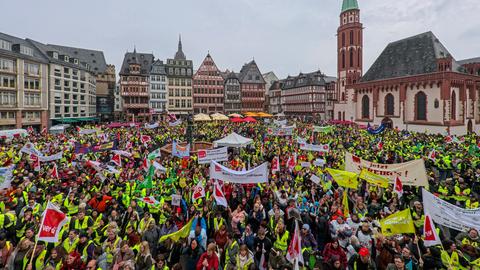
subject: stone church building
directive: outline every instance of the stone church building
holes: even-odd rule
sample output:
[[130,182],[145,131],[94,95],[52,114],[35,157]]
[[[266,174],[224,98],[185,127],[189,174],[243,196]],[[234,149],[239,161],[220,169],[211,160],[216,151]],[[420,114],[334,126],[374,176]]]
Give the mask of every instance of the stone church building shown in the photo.
[[461,135],[470,132],[480,132],[480,58],[456,61],[439,39],[430,31],[390,43],[386,47],[367,72],[362,74],[362,25],[360,21],[360,11],[356,0],[344,0],[340,17],[340,26],[338,30],[338,81],[337,94],[338,100],[334,108],[334,115],[337,120],[351,121],[361,124],[379,125],[383,123],[390,127],[421,132]]

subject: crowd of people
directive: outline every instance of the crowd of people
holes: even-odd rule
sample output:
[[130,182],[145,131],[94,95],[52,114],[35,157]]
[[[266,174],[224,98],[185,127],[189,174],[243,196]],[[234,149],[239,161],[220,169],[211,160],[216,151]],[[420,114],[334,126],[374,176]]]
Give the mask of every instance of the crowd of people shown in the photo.
[[[229,160],[221,163],[231,169],[242,171],[279,158],[280,170],[269,174],[267,183],[257,184],[236,184],[224,182],[222,188],[228,203],[227,207],[216,204],[213,194],[214,185],[209,176],[209,164],[198,164],[196,154],[179,158],[164,152],[150,160],[149,155],[157,149],[175,141],[186,141],[187,122],[174,126],[162,122],[156,128],[132,127],[110,128],[104,125],[80,127],[84,129],[96,128],[97,132],[84,134],[73,127],[62,134],[31,133],[27,136],[1,139],[0,167],[14,166],[10,186],[2,191],[0,206],[0,269],[17,270],[73,270],[112,269],[165,270],[169,269],[202,270],[293,269],[296,265],[286,258],[296,227],[300,228],[302,258],[301,269],[387,269],[391,270],[442,269],[480,269],[480,239],[475,228],[462,232],[438,226],[442,245],[426,247],[423,243],[424,214],[420,187],[404,186],[403,196],[399,198],[390,185],[384,189],[360,180],[357,189],[345,190],[328,175],[326,168],[343,169],[346,151],[372,162],[388,164],[424,159],[430,192],[459,207],[471,209],[479,207],[478,197],[480,176],[480,136],[471,134],[455,138],[457,142],[445,143],[446,136],[387,129],[379,134],[372,135],[366,130],[353,125],[334,125],[327,133],[314,132],[312,123],[290,120],[295,126],[292,136],[274,136],[267,131],[270,124],[261,121],[254,123],[194,123],[193,141],[213,142],[233,132],[254,140],[249,146],[228,149]],[[58,242],[50,243],[36,240],[44,209],[48,202],[55,203],[70,219],[60,230]],[[407,208],[411,209],[416,233],[385,236],[378,220]],[[61,159],[36,164],[31,156],[20,151],[28,143],[47,156],[63,151]],[[121,153],[121,165],[112,162],[115,152],[100,149],[78,152],[79,147],[85,148],[111,141]],[[299,137],[313,144],[329,144],[329,152],[303,151],[297,142]],[[200,181],[205,188],[205,196],[192,201],[192,193]],[[167,237],[180,233],[186,224],[191,224],[188,233],[179,237]],[[292,170],[286,163],[295,154],[298,163]],[[312,174],[323,176],[320,184],[311,181]],[[181,195],[180,205],[173,203],[171,195]],[[321,166],[312,165],[315,159],[325,160]],[[347,191],[348,209],[341,201]],[[152,169],[152,162],[160,164],[162,169]],[[311,162],[311,167],[298,166],[303,162]],[[152,186],[144,186],[146,178],[153,182]],[[154,203],[145,202],[146,197],[155,199]],[[435,158],[428,158],[433,149]]]

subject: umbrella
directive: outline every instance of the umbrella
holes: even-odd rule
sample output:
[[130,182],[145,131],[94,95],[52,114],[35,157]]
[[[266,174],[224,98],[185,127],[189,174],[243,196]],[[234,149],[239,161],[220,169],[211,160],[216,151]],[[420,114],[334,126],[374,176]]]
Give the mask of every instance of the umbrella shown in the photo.
[[246,111],[245,116],[255,117],[258,117],[258,114],[254,112],[247,112]]
[[218,113],[215,113],[211,115],[212,120],[226,121],[230,119],[226,116],[222,114]]
[[263,112],[260,112],[258,113],[257,114],[258,117],[268,118],[273,117],[273,115]]
[[233,117],[235,118],[231,118],[230,121],[234,123],[238,123],[243,122],[245,121],[243,119],[238,117]]
[[228,115],[230,117],[238,118],[242,118],[243,116],[241,114],[233,113]]
[[251,123],[256,122],[258,121],[252,117],[249,116],[249,117],[244,118],[243,121],[246,122],[253,122]]
[[209,115],[201,113],[194,116],[194,121],[210,121],[212,120]]

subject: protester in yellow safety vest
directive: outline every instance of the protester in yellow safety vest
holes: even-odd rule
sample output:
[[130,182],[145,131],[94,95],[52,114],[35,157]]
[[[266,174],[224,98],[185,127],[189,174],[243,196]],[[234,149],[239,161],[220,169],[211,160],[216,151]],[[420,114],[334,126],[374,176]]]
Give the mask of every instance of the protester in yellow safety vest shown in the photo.
[[232,267],[236,265],[236,257],[239,251],[239,246],[238,242],[234,239],[234,236],[230,233],[228,234],[227,235],[227,241],[225,245],[225,268],[223,269],[229,269],[229,267]]
[[78,217],[74,218],[74,222],[71,221],[70,224],[71,228],[75,229],[78,231],[86,231],[88,227],[90,227],[94,225],[93,219],[89,216],[86,216],[85,211],[86,210],[80,210],[77,214],[77,216]]
[[107,255],[107,262],[108,264],[112,264],[114,256],[116,251],[120,246],[121,238],[117,236],[116,231],[115,229],[111,228],[109,228],[107,232],[107,238],[103,244],[102,247],[104,251]]
[[85,263],[92,259],[95,247],[93,240],[89,240],[88,235],[84,233],[82,233],[81,235],[80,233],[79,241],[76,249],[77,249],[81,256],[81,260],[85,262]]
[[72,216],[78,213],[78,204],[79,204],[78,200],[75,196],[75,193],[71,192],[70,192],[68,196],[65,200],[63,204],[63,205],[67,210],[68,212],[66,213],[70,216]]
[[235,269],[240,270],[248,270],[250,266],[254,263],[253,254],[248,248],[246,244],[242,244],[240,247],[239,253],[237,254],[236,259]]
[[78,232],[75,230],[73,229],[69,231],[69,234],[67,238],[62,242],[62,247],[67,251],[65,252],[69,253],[75,250],[78,244],[79,240],[78,236]]
[[462,270],[467,269],[468,263],[466,259],[464,258],[463,254],[459,249],[458,251],[454,242],[450,240],[444,240],[443,243],[444,248],[441,253],[441,257],[443,264],[449,268],[456,270]]
[[459,233],[455,238],[455,240],[456,246],[460,247],[467,246],[471,246],[476,249],[480,251],[480,238],[477,230],[473,228],[472,228],[467,232]]
[[63,264],[63,258],[66,256],[65,251],[62,247],[57,247],[53,248],[48,259],[45,264],[47,266],[52,266],[55,270],[59,270],[62,268]]
[[411,213],[413,221],[414,224],[417,229],[423,226],[424,224],[425,217],[422,204],[418,201],[414,201],[414,206]]
[[33,249],[29,251],[23,259],[23,269],[39,270],[44,269],[45,262],[47,251],[45,248],[45,243],[42,241],[38,241],[33,255],[33,259],[30,263],[30,260],[32,255]]
[[289,233],[286,229],[284,224],[283,222],[279,222],[276,227],[275,232],[275,240],[273,245],[277,250],[281,250],[284,255],[285,255],[288,247]]
[[16,238],[19,239],[23,237],[27,228],[29,228],[34,225],[35,221],[35,219],[33,215],[32,214],[32,209],[28,208],[25,212],[23,217],[17,219],[15,226],[16,234]]

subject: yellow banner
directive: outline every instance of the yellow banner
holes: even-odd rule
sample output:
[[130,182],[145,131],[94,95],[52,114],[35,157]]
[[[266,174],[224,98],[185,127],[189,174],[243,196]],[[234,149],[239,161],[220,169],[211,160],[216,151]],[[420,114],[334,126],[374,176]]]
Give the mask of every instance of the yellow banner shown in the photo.
[[349,217],[349,214],[350,210],[349,212],[348,197],[348,189],[345,189],[344,192],[342,201],[343,209],[343,213],[345,217]]
[[389,179],[387,177],[381,176],[371,172],[364,168],[361,172],[359,176],[359,178],[364,180],[371,184],[384,188],[387,188],[389,183]]
[[350,172],[346,171],[338,170],[327,168],[326,170],[332,177],[338,185],[347,188],[357,189],[358,185],[358,175],[355,173]]
[[179,239],[188,237],[193,221],[194,218],[191,218],[189,222],[186,224],[179,230],[173,233],[166,235],[162,236],[159,241],[162,242],[168,239],[170,239],[174,242],[178,242],[179,240]]
[[385,236],[389,236],[404,233],[415,233],[415,229],[409,208],[406,209],[388,216],[380,221],[382,232]]

